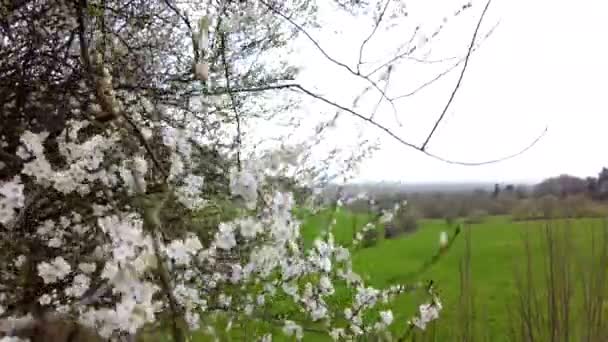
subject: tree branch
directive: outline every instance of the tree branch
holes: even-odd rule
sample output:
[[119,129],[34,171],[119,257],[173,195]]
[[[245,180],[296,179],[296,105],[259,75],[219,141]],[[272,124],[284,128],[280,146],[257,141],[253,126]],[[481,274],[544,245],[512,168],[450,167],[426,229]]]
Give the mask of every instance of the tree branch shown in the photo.
[[491,0],[488,0],[475,29],[471,42],[469,46],[468,52],[465,58],[463,67],[456,85],[451,94],[448,101],[443,110],[441,114],[435,123],[431,131],[422,145],[420,150],[424,151],[429,142],[440,123],[443,119],[453,100],[460,86],[467,68],[470,57],[473,50],[479,29],[487,11],[491,3]]
[[[381,94],[382,98],[389,102],[392,106],[394,115],[397,119],[397,111],[394,103],[392,99],[388,97],[384,91],[379,87],[377,83],[367,76],[360,73],[359,70],[355,71],[355,70],[344,63],[339,61],[328,54],[320,45],[302,26],[298,24],[293,20],[278,10],[273,7],[264,0],[259,1],[266,6],[274,13],[283,18],[287,21],[293,26],[300,32],[305,35],[307,39],[313,43],[313,44],[325,57],[327,59],[333,63],[343,68],[347,71],[354,76],[358,77],[368,82],[372,86]],[[372,33],[369,38],[374,34]],[[379,26],[379,20],[378,23]]]
[[[446,163],[467,166],[478,166],[500,162],[517,157],[529,150],[538,143],[547,132],[547,127],[544,128],[543,132],[536,137],[528,146],[514,153],[495,159],[477,162],[459,161],[448,159],[429,152],[421,147],[407,141],[401,138],[388,128],[352,109],[339,104],[309,90],[298,84],[285,84],[281,85],[272,85],[248,88],[239,88],[231,90],[234,92],[255,92],[286,89],[297,90],[304,93],[309,96],[321,101],[335,108],[346,112],[358,118],[371,124],[402,144],[419,151],[430,157]],[[217,93],[211,93],[216,95],[225,93],[225,91]]]
[[391,2],[391,0],[387,0],[375,24],[373,29],[369,35],[362,43],[359,50],[359,55],[357,67],[357,73],[360,73],[360,68],[363,63],[362,64],[362,59],[365,46],[371,39],[376,32],[385,14],[388,7]]
[[224,33],[220,33],[220,44],[222,63],[224,68],[224,72],[226,81],[226,88],[230,98],[232,108],[235,114],[237,134],[236,138],[237,150],[237,167],[240,172],[241,170],[241,158],[240,154],[241,146],[241,126],[240,115],[238,110],[234,92],[230,91],[230,76],[229,67],[226,56],[226,38]]
[[[422,84],[413,90],[407,93],[393,97],[392,98],[394,101],[398,100],[415,95],[422,90],[445,76],[457,68],[461,64],[465,61],[466,55],[458,60],[459,61],[454,64],[447,69],[442,72],[431,79]],[[406,57],[409,59],[419,63],[425,63],[429,64],[440,63],[444,62],[458,58],[459,57],[450,57],[438,60],[422,60],[411,57]],[[492,34],[499,23],[497,23],[493,28],[489,30],[480,42],[476,44],[476,45],[471,52],[472,53],[481,47],[481,43],[486,39]]]

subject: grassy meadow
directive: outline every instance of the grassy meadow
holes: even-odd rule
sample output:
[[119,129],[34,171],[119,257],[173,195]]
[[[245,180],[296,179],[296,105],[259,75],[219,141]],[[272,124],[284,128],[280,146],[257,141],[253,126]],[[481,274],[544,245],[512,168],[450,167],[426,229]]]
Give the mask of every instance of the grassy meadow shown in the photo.
[[[377,244],[371,247],[359,249],[353,254],[353,268],[373,286],[382,287],[394,284],[406,284],[421,280],[433,280],[442,298],[443,308],[440,319],[431,324],[424,333],[417,332],[406,341],[593,341],[608,340],[608,330],[603,323],[608,314],[604,299],[608,293],[608,242],[605,222],[600,219],[513,221],[509,216],[494,216],[476,224],[455,223],[448,225],[445,220],[421,220],[418,231],[388,240],[381,237]],[[335,218],[337,222],[333,231],[337,241],[344,245],[349,245],[355,232],[367,222],[367,216],[343,211],[333,215],[327,212],[305,217],[302,229],[306,244],[310,247],[314,238]],[[393,304],[394,322],[391,329],[399,336],[404,332],[407,322],[423,299],[414,295],[403,295]],[[439,260],[420,274],[413,274],[439,251],[439,235],[443,230],[451,234],[460,226],[460,233]],[[250,323],[246,326],[235,324],[229,333],[220,332],[227,322],[218,322],[219,340],[246,341],[250,331],[262,323]],[[281,334],[280,323],[273,327],[273,341],[293,341]],[[328,341],[328,338],[312,332],[306,332],[304,341]],[[208,335],[201,332],[194,335],[194,341],[213,341]],[[283,310],[282,303],[272,303]]]
[[[451,236],[459,223],[450,225],[443,220],[422,220],[418,231],[391,240],[381,239],[377,245],[359,250],[353,255],[354,269],[366,277],[370,284],[380,287],[396,283],[406,283],[416,280],[434,280],[440,291],[444,308],[441,319],[421,339],[443,341],[470,340],[496,341],[525,339],[521,312],[536,312],[537,321],[530,320],[530,330],[537,330],[531,339],[565,340],[543,334],[579,334],[570,340],[585,340],[585,331],[592,328],[584,326],[590,310],[582,293],[587,292],[587,297],[606,295],[605,270],[608,266],[603,256],[606,252],[605,223],[600,219],[585,219],[540,221],[514,221],[508,216],[488,217],[480,224],[461,225],[463,229],[452,246],[439,261],[414,280],[410,275],[438,251],[440,232],[447,231]],[[338,214],[334,233],[338,241],[347,244],[352,239],[353,231],[367,222],[365,216],[344,212]],[[416,308],[416,299],[405,296],[396,302],[394,328],[401,329]],[[308,218],[302,232],[308,241],[318,234],[317,229],[326,225],[329,218],[327,213]],[[559,311],[570,310],[568,319],[552,318],[550,311]],[[533,309],[521,301],[538,302]],[[608,312],[600,306],[600,319]],[[599,287],[594,293],[591,282]],[[535,298],[526,298],[530,293],[535,294]],[[588,336],[587,340],[593,340],[593,336]],[[558,330],[552,333],[547,330]]]

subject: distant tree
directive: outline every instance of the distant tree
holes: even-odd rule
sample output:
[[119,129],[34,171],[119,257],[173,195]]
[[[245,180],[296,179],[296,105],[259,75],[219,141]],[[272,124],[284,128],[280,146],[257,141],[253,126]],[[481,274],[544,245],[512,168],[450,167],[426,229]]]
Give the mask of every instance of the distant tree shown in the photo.
[[500,186],[497,182],[494,187],[493,195],[492,196],[493,198],[497,198],[500,194],[501,191]]
[[474,209],[469,215],[466,219],[465,222],[468,224],[478,224],[484,222],[488,215],[488,214],[485,210],[481,209]]
[[597,199],[601,200],[605,200],[608,199],[608,168],[602,168],[602,171],[598,174],[596,193]]
[[418,227],[419,214],[417,213],[416,209],[408,205],[409,206],[402,206],[396,211],[392,221],[385,224],[384,235],[386,239],[395,238],[405,233],[409,233],[415,231]]
[[[540,197],[547,195],[553,195],[561,197],[565,197],[571,195],[586,193],[587,191],[588,185],[586,180],[573,176],[564,174],[559,176],[546,179],[535,186],[534,191],[535,196]],[[606,175],[608,182],[608,172]]]
[[520,199],[524,199],[528,197],[529,195],[529,189],[522,185],[520,185],[515,188],[515,193],[517,198]]
[[552,194],[548,194],[539,199],[539,204],[540,210],[544,218],[548,219],[557,217],[561,214],[560,211],[560,201],[557,196]]
[[513,208],[511,214],[514,220],[530,220],[542,218],[542,214],[540,209],[538,207],[537,201],[532,198],[528,198],[530,199],[525,199],[518,201],[517,205]]
[[362,247],[367,248],[375,246],[378,242],[379,238],[379,233],[377,229],[368,229],[370,230],[366,230],[361,234],[363,234],[362,243]]
[[446,224],[450,226],[454,224],[457,218],[456,213],[452,211],[447,211],[445,217]]
[[594,197],[597,192],[598,184],[598,182],[596,178],[594,177],[588,177],[584,180],[586,181],[587,189],[587,193],[592,197]]

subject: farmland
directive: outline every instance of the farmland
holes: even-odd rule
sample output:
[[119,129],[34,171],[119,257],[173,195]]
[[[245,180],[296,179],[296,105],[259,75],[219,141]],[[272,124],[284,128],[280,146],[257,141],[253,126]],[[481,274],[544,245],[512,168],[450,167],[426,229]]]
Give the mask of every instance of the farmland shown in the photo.
[[[549,264],[548,255],[547,236],[551,237],[555,248],[561,248],[562,257],[571,259],[562,261],[572,266],[570,277],[589,268],[584,263],[590,255],[592,243],[596,253],[602,249],[598,247],[603,238],[604,224],[601,219],[587,219],[514,222],[509,216],[489,217],[480,224],[464,225],[463,233],[457,237],[453,246],[443,257],[416,280],[433,280],[439,287],[444,306],[443,315],[434,328],[435,340],[456,340],[458,335],[467,335],[462,331],[466,315],[472,318],[473,325],[469,334],[476,335],[477,339],[494,341],[507,340],[513,318],[517,317],[515,304],[519,298],[516,281],[518,272],[524,270],[530,260],[537,281],[542,278]],[[354,254],[354,268],[375,286],[381,287],[397,283],[406,283],[415,280],[407,277],[438,251],[439,233],[445,231],[454,233],[455,225],[449,225],[443,220],[423,220],[420,229],[415,233],[391,240],[382,240],[375,246],[363,249]],[[353,226],[360,226],[365,220],[365,216],[342,213],[337,216],[337,223],[334,232],[338,241],[348,244],[352,236]],[[406,296],[399,300],[395,310],[395,330],[400,331],[416,306],[413,299]],[[309,239],[317,233],[316,227],[322,227],[329,214],[321,214],[308,220],[304,227],[304,233]],[[461,267],[468,264],[470,268],[470,284],[461,290]],[[574,310],[571,319],[576,321],[581,299],[575,294]],[[472,298],[474,304],[467,314],[464,310],[462,302]],[[540,294],[544,293],[546,285],[542,281],[538,283]],[[571,245],[558,247],[560,238]],[[529,254],[524,250],[525,242],[529,243]],[[470,239],[468,250],[466,235],[468,231]],[[575,280],[573,286],[578,287],[583,284]],[[468,263],[464,262],[468,251],[470,257]],[[426,337],[434,338],[430,331]],[[554,234],[547,235],[547,229]]]
[[[599,307],[600,315],[590,322],[588,312],[598,309],[591,303],[585,302],[582,289],[587,289],[587,298],[600,297],[606,294],[606,260],[602,254],[607,252],[604,220],[598,219],[514,221],[508,216],[493,216],[478,224],[448,223],[443,220],[422,219],[418,231],[393,239],[381,239],[372,247],[357,249],[353,254],[353,268],[372,286],[380,288],[392,285],[432,280],[438,288],[443,304],[443,310],[440,319],[429,326],[425,332],[415,331],[416,341],[523,341],[527,332],[517,324],[522,320],[521,311],[535,312],[537,319],[533,340],[550,340],[549,334],[571,335],[567,338],[558,336],[557,341],[593,341],[596,336],[605,336],[605,328],[592,327],[606,315],[605,307]],[[353,231],[357,231],[368,221],[366,215],[340,211],[336,213],[326,212],[307,216],[301,227],[308,248],[316,236],[335,218],[336,222],[333,231],[337,242],[347,246],[352,243]],[[401,336],[410,319],[423,299],[416,295],[403,295],[392,305],[395,319],[391,329],[394,336]],[[442,254],[438,261],[418,275],[413,276],[439,249],[439,234],[444,231],[453,236],[458,226],[460,230],[449,250]],[[248,329],[255,329],[255,324],[244,327],[236,324],[228,334],[221,335],[222,340],[244,340]],[[330,341],[327,337],[307,332],[304,341]],[[281,334],[278,326],[273,341],[292,341]],[[195,341],[210,341],[208,334],[199,333]],[[537,300],[538,307],[520,306],[522,301],[531,303]],[[566,308],[571,312],[566,320],[558,314]],[[599,289],[594,290],[590,283],[599,284]],[[563,289],[568,289],[571,295],[563,295]],[[224,321],[217,326],[223,330]],[[533,272],[526,276],[528,268]],[[283,303],[274,303],[280,308]]]

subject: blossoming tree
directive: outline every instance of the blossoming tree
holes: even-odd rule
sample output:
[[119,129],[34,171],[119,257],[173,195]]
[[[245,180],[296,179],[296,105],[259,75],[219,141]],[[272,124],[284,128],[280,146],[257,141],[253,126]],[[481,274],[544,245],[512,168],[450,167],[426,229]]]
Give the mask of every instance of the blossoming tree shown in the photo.
[[[345,107],[294,82],[297,68],[287,63],[272,64],[267,60],[297,37],[310,40],[318,51],[368,85],[364,93],[375,91],[384,102],[396,101],[384,91],[397,62],[415,56],[415,44],[404,44],[395,56],[366,72],[360,56],[382,23],[403,20],[408,15],[403,1],[331,2],[333,10],[371,19],[373,31],[362,45],[358,64],[352,68],[328,55],[306,30],[315,25],[318,5],[315,1],[256,1],[90,0],[20,1],[0,3],[0,249],[0,335],[3,341],[49,338],[48,321],[76,322],[65,326],[64,340],[85,328],[101,339],[118,339],[168,331],[173,341],[185,341],[193,330],[217,336],[218,317],[225,319],[223,329],[238,325],[254,339],[268,341],[279,331],[300,340],[307,331],[326,334],[337,340],[388,336],[394,318],[389,304],[394,297],[421,289],[429,298],[409,322],[397,322],[400,337],[415,327],[422,329],[438,316],[442,306],[431,284],[396,284],[385,289],[373,289],[352,269],[351,250],[334,242],[331,223],[307,250],[303,245],[293,195],[271,181],[286,170],[299,169],[288,176],[318,184],[323,178],[323,169],[299,167],[308,146],[285,146],[278,150],[245,154],[242,140],[246,123],[264,114],[283,115],[291,108],[288,99],[276,105],[266,100],[281,91],[292,91],[295,96],[318,100],[394,135],[390,130],[359,112],[355,106]],[[476,30],[466,56],[456,61],[465,68],[471,51],[477,47]],[[426,143],[418,147],[396,137],[400,142],[426,153]],[[466,3],[457,7],[455,17],[472,6]],[[218,207],[217,223],[207,212]],[[331,120],[320,124],[319,133]]]

